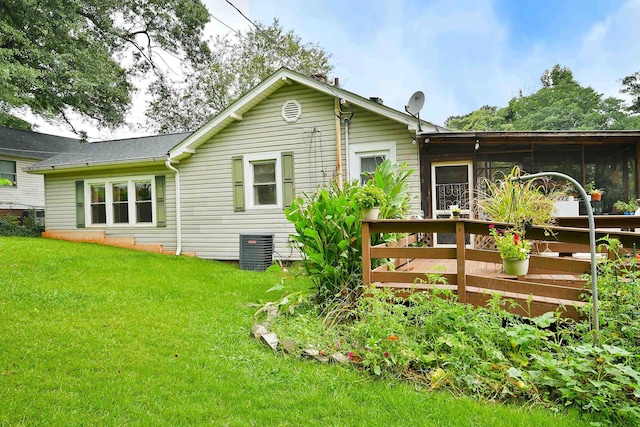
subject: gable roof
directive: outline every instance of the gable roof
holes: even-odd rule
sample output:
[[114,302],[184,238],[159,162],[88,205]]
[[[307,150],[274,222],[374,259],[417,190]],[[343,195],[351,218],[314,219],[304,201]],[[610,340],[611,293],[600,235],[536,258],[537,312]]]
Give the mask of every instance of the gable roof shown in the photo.
[[63,152],[76,150],[81,142],[77,139],[58,136],[23,130],[19,130],[6,127],[0,127],[0,155],[29,159],[40,160],[49,158]]
[[69,169],[86,168],[105,168],[117,165],[124,165],[131,166],[139,164],[164,163],[167,158],[169,150],[189,136],[191,132],[168,134],[80,144],[74,151],[59,154],[26,168],[26,171],[44,173]]
[[[418,127],[418,120],[412,116],[327,83],[323,83],[314,78],[303,75],[283,67],[248,92],[179,144],[170,151],[171,160],[178,161],[193,154],[197,148],[230,124],[237,120],[243,120],[241,116],[283,86],[294,82],[353,104],[377,114],[407,125],[410,131],[416,132]],[[421,124],[425,131],[445,131],[447,130],[421,119]]]

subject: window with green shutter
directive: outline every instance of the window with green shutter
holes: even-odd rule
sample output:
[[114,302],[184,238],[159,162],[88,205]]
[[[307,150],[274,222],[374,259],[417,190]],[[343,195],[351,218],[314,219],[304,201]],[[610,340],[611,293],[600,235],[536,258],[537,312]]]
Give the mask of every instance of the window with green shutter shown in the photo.
[[282,153],[274,152],[270,153],[253,154],[244,156],[236,156],[232,158],[233,194],[234,210],[238,212],[250,209],[261,209],[286,208],[290,207],[295,196],[294,179],[294,152],[286,152]]

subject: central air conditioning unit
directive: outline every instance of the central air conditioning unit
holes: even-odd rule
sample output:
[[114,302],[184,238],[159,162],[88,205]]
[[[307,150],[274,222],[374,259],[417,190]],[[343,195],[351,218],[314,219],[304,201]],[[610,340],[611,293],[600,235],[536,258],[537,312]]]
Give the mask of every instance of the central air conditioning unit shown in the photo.
[[273,240],[274,238],[273,234],[240,234],[240,268],[243,270],[264,271],[272,264],[273,260],[274,245]]

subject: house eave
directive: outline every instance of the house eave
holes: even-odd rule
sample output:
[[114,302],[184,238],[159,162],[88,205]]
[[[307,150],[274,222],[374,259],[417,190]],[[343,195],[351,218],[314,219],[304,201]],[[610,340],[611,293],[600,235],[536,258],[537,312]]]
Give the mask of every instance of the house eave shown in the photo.
[[423,132],[417,135],[417,139],[423,143],[470,144],[507,144],[522,143],[545,144],[590,144],[613,143],[627,143],[640,142],[640,131],[635,130],[627,131],[613,130],[609,131],[595,130],[591,131],[578,130],[574,131],[510,131],[432,132]]
[[[215,117],[210,121],[179,144],[170,151],[170,161],[179,161],[190,156],[197,148],[234,121],[241,120],[244,114],[260,102],[285,85],[289,85],[294,82],[334,97],[395,121],[406,125],[409,132],[416,134],[418,129],[418,120],[412,116],[383,105],[376,103],[340,88],[299,74],[287,69],[280,69]],[[420,120],[421,126],[424,130],[437,132],[447,130],[423,120]]]
[[43,175],[61,173],[67,173],[77,171],[90,171],[108,170],[138,167],[154,166],[159,165],[164,165],[168,157],[154,157],[150,158],[145,158],[133,159],[115,162],[93,162],[46,166],[28,167],[22,169],[26,172],[33,174],[41,174]]

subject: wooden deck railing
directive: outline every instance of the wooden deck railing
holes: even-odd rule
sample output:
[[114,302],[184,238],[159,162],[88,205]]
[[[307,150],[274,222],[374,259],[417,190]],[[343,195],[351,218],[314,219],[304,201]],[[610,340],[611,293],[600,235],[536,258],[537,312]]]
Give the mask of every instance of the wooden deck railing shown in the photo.
[[[483,306],[492,295],[499,292],[506,298],[511,298],[525,302],[529,306],[527,310],[521,309],[520,314],[537,315],[561,305],[567,309],[567,316],[577,318],[576,306],[580,304],[584,283],[578,276],[590,271],[590,260],[561,256],[552,257],[537,253],[531,255],[529,273],[516,279],[500,273],[501,258],[496,250],[473,249],[464,243],[466,235],[484,236],[489,234],[489,222],[466,219],[427,219],[423,220],[388,220],[362,221],[362,237],[363,281],[365,285],[388,286],[406,290],[428,288],[420,285],[427,278],[424,274],[430,271],[418,260],[450,260],[455,263],[455,268],[439,273],[447,282],[447,287],[457,293],[460,302]],[[538,247],[557,245],[572,252],[581,250],[588,253],[589,238],[587,228],[551,227],[553,235],[546,235],[543,229],[535,227],[525,237],[538,243]],[[406,245],[411,241],[400,241],[393,245],[371,245],[371,236],[377,233],[406,233],[410,235],[422,235],[434,233],[455,233],[455,247],[430,247]],[[640,234],[626,231],[616,231],[622,228],[640,227],[640,219],[622,217],[617,221],[609,219],[606,225],[617,230],[596,230],[597,239],[607,235],[618,238],[628,249],[635,243],[640,249]],[[396,269],[390,269],[385,265],[372,269],[372,259],[395,259]],[[477,265],[494,265],[493,274],[478,272]],[[509,224],[493,223],[498,227],[507,227]]]

